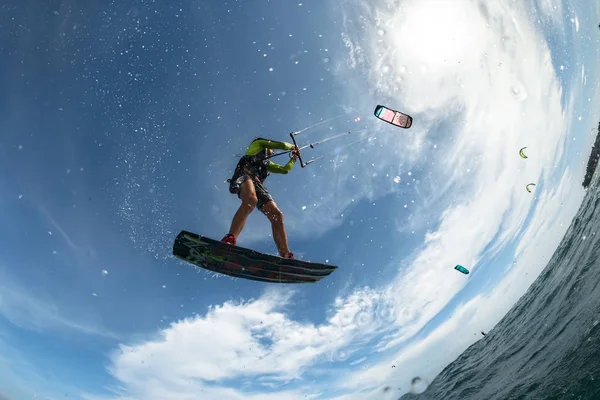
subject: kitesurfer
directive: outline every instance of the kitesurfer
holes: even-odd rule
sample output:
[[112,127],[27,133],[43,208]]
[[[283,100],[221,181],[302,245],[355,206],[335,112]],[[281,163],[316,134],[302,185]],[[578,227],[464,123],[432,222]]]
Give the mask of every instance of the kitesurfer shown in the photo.
[[[233,194],[237,194],[242,202],[233,218],[229,232],[222,240],[223,242],[236,245],[236,240],[244,227],[247,217],[256,207],[265,214],[271,223],[274,241],[281,257],[294,259],[294,254],[290,252],[282,213],[263,184],[269,173],[287,174],[293,167],[299,155],[298,147],[286,142],[280,142],[256,137],[248,147],[244,155],[240,159],[230,180],[229,190]],[[274,153],[274,149],[290,151],[290,161],[284,166],[277,164],[270,160]]]

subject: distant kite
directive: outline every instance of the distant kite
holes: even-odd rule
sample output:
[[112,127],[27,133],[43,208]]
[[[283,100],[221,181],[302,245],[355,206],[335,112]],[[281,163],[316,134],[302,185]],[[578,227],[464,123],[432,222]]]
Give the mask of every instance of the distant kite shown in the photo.
[[454,269],[464,274],[469,274],[469,270],[460,265],[456,265]]
[[378,118],[395,126],[407,129],[411,127],[413,120],[411,116],[395,110],[386,107],[378,104],[373,114]]
[[523,158],[525,159],[528,158],[523,152],[523,150],[527,148],[528,147],[524,147],[519,150],[519,155]]
[[535,183],[528,183],[530,184],[526,185],[526,189],[530,194],[531,192],[532,191],[528,188],[531,186],[536,186]]

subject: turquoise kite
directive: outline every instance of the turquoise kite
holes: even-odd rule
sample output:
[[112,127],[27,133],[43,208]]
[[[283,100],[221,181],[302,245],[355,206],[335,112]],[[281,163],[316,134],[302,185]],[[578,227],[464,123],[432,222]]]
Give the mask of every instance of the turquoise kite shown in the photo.
[[464,267],[460,265],[456,265],[454,269],[464,274],[469,274],[469,270]]

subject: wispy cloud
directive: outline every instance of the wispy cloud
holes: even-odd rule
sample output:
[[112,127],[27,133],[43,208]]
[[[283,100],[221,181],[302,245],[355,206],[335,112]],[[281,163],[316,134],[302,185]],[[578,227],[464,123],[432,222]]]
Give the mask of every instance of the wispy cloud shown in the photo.
[[0,325],[0,391],[0,400],[8,399],[13,400],[42,398],[50,400],[61,399],[81,392],[72,386],[72,382],[61,382],[53,375],[54,371],[40,369],[34,359],[40,355],[33,356],[26,354],[28,349],[20,348],[16,348],[8,341],[4,339],[4,327]]
[[44,215],[51,224],[60,234],[71,249],[77,252],[81,252],[81,247],[75,244],[71,237],[69,236],[61,226],[50,214],[46,208],[42,205],[37,205],[38,209],[42,215]]
[[65,315],[65,307],[57,304],[50,293],[43,286],[36,286],[34,291],[32,285],[24,285],[9,274],[7,269],[4,267],[0,269],[0,314],[13,324],[23,329],[41,332],[55,331],[65,333],[78,333],[103,336],[111,338],[117,338],[116,334],[104,328],[99,323],[83,313],[78,313],[80,319]]

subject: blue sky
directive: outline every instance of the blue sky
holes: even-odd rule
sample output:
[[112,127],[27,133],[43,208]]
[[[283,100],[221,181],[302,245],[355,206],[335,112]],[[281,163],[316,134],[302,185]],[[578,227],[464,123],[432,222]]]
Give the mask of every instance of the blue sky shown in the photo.
[[[0,394],[8,398],[159,399],[239,399],[371,399],[389,384],[395,396],[408,391],[414,375],[431,381],[441,369],[498,322],[540,273],[564,234],[584,195],[581,183],[598,119],[598,10],[585,2],[529,1],[524,7],[499,1],[281,2],[260,0],[252,4],[172,1],[168,5],[130,1],[81,7],[70,3],[2,6],[0,29],[10,39],[1,42],[0,153],[1,254],[0,263]],[[349,148],[350,137],[305,151],[305,157],[328,155],[304,169],[297,167],[287,176],[272,175],[265,183],[285,215],[291,250],[300,258],[339,265],[338,271],[316,285],[285,287],[233,279],[195,270],[170,256],[173,239],[182,228],[219,239],[226,232],[240,201],[228,192],[226,182],[246,145],[256,136],[288,141],[289,132],[341,115],[298,136],[302,145],[352,128],[373,137]],[[270,227],[263,215],[253,213],[237,243],[275,254]],[[399,130],[371,116],[378,103],[411,113],[415,122],[410,130]],[[472,270],[467,277],[454,271],[456,263]],[[528,182],[538,182],[532,195],[523,189]],[[529,159],[520,159],[517,149],[526,146]]]

